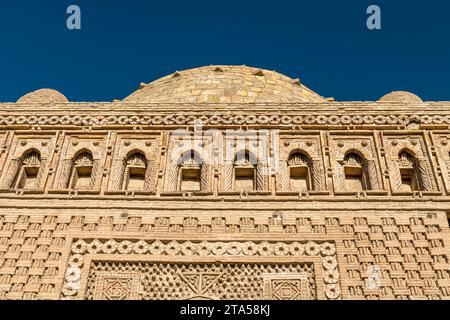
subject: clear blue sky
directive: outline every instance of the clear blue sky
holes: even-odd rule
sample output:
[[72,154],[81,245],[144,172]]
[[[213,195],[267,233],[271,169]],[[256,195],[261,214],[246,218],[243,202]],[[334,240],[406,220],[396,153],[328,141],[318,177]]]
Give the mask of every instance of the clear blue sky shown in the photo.
[[[416,93],[426,100],[450,100],[450,0],[415,1],[397,0],[343,0],[339,1],[303,0],[220,0],[160,0],[156,1],[132,0],[123,1],[103,0],[28,0],[2,1],[0,7],[0,101],[14,101],[27,92],[44,87],[56,88],[73,101],[108,101],[125,97],[137,88],[140,82],[149,82],[174,71],[210,64],[243,64],[277,71],[294,78],[299,77],[303,83],[323,96],[334,97],[338,100],[376,100],[385,93],[395,90],[406,90]],[[371,31],[366,28],[366,8],[371,4],[380,5],[382,15],[382,30]],[[66,29],[66,8],[71,4],[80,5],[82,29],[77,32]]]

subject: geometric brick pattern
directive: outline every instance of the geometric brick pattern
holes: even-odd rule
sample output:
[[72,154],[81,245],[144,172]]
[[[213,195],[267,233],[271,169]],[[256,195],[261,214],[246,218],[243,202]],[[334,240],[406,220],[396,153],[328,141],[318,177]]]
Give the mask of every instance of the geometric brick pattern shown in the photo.
[[[314,221],[310,218],[297,218],[293,224],[283,222],[277,230],[269,231],[269,224],[245,225],[224,223],[220,233],[234,235],[260,235],[267,238],[278,234],[292,239],[297,234],[308,235],[312,238],[336,239],[336,248],[330,247],[328,254],[337,253],[337,259],[326,259],[322,261],[326,268],[336,267],[339,260],[339,282],[344,298],[400,299],[405,298],[430,299],[448,299],[450,295],[450,277],[448,257],[448,250],[443,246],[446,235],[445,230],[436,217],[424,215],[422,217],[398,218],[387,215],[386,217],[368,218],[361,217],[347,218],[326,218],[321,221]],[[109,234],[115,230],[134,230],[127,233],[144,232],[150,236],[157,230],[160,220],[157,216],[152,223],[146,224],[133,217],[126,218],[98,217],[97,221],[86,222],[83,216],[62,217],[54,216],[18,216],[13,219],[0,215],[0,299],[58,299],[68,264],[76,264],[77,260],[67,255],[68,246],[73,246],[70,233],[77,234],[81,232],[88,238],[98,237],[100,230]],[[193,233],[200,233],[206,236],[216,234],[213,223],[218,219],[213,217],[209,224],[198,224],[193,228],[191,224],[173,224],[169,218],[164,230],[169,235],[181,234],[186,238],[191,238]],[[381,277],[380,288],[372,288],[366,284],[371,276],[369,271],[371,266],[378,266]],[[100,248],[107,241],[96,243]],[[116,251],[108,256],[116,256],[120,251]],[[287,245],[293,241],[285,239]],[[120,233],[126,237],[127,231]],[[95,249],[95,242],[90,242]]]
[[[333,299],[450,299],[450,129],[450,102],[427,102],[408,92],[394,92],[375,102],[339,102],[324,98],[295,80],[271,71],[241,66],[209,66],[175,73],[141,87],[123,100],[110,102],[68,102],[64,95],[50,89],[40,90],[26,95],[16,103],[0,103],[0,299],[160,299],[177,297],[196,298]],[[186,129],[195,145],[187,154],[208,156],[212,162],[182,162],[170,158],[179,151],[174,129]],[[216,287],[222,276],[234,283],[238,277],[250,289],[235,293]],[[184,288],[182,293],[169,290],[163,281],[152,279],[161,265],[165,275]],[[246,142],[245,150],[238,150],[241,131],[257,130],[257,137]],[[253,188],[248,187],[249,178],[236,183],[237,170],[241,162],[241,173],[254,175]],[[257,162],[250,167],[234,158],[238,151],[250,159],[252,154]],[[274,159],[279,169],[266,174],[265,157]],[[261,146],[268,146],[262,155],[253,152]],[[195,184],[201,191],[188,191]],[[241,183],[247,186],[242,190],[235,187]],[[191,264],[195,270],[181,270]]]
[[[229,299],[252,300],[265,298],[284,299],[310,299],[315,297],[315,289],[314,270],[312,265],[303,264],[291,264],[287,265],[279,264],[268,265],[246,264],[187,264],[102,262],[92,262],[85,299],[98,299],[113,300],[136,299],[148,300],[163,299]],[[274,288],[269,293],[265,293],[265,285],[269,275]],[[287,297],[289,289],[300,290],[298,294]],[[286,288],[276,282],[280,279],[286,282]],[[301,275],[301,287],[295,282],[300,279],[297,275]],[[295,279],[289,279],[289,275],[294,275]]]

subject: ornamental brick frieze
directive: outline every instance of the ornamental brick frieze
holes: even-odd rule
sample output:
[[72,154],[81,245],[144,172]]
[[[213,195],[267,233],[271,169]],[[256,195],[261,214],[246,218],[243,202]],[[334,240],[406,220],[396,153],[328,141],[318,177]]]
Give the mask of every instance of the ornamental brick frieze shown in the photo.
[[244,125],[253,126],[284,126],[288,125],[297,126],[347,126],[351,125],[362,126],[378,126],[382,125],[393,126],[405,126],[411,123],[415,123],[423,125],[450,125],[450,115],[442,114],[431,115],[407,114],[386,114],[368,115],[363,113],[342,115],[328,114],[298,114],[290,115],[285,113],[275,114],[260,114],[239,112],[239,114],[204,114],[200,115],[183,113],[147,115],[126,114],[114,115],[84,115],[80,112],[72,115],[58,115],[54,114],[44,115],[26,115],[22,114],[12,115],[0,115],[0,125],[9,126],[110,126],[118,125],[137,126],[191,126],[200,120],[206,126],[214,126],[218,125],[229,126],[240,126]]
[[[323,299],[339,299],[341,292],[339,281],[338,263],[334,244],[329,242],[319,243],[310,241],[306,243],[294,242],[255,242],[251,241],[241,242],[236,241],[230,242],[206,241],[201,242],[181,241],[162,242],[158,240],[154,241],[131,241],[127,240],[121,241],[98,239],[91,241],[77,239],[72,245],[61,298],[66,299],[84,299],[82,284],[81,273],[89,271],[88,261],[102,260],[102,254],[110,261],[117,259],[126,259],[152,262],[156,260],[160,267],[146,272],[141,271],[140,280],[142,282],[127,290],[133,290],[138,294],[149,294],[148,289],[142,288],[145,277],[149,278],[149,286],[160,286],[162,291],[170,288],[170,283],[155,281],[155,275],[159,276],[157,270],[164,269],[158,261],[165,260],[181,263],[178,258],[189,258],[191,265],[208,259],[212,262],[223,261],[221,265],[213,275],[217,277],[227,270],[233,269],[233,265],[237,265],[236,275],[243,273],[243,268],[251,264],[264,263],[272,266],[272,277],[278,274],[280,280],[289,275],[295,275],[295,271],[291,267],[300,261],[316,263],[315,269],[319,271],[320,279],[311,278],[313,290],[316,286],[323,290],[319,295]],[[271,298],[257,293],[250,296],[235,297],[221,293],[219,289],[210,293],[212,299],[242,298],[253,299]],[[206,294],[206,290],[198,286],[193,288],[193,295]],[[176,297],[170,294],[166,296],[150,296],[149,298],[172,299]],[[124,269],[119,267],[111,269],[120,277]],[[173,272],[178,273],[175,265],[167,266],[168,273]],[[189,273],[189,277],[202,276],[200,272],[193,270]],[[188,272],[184,272],[185,278],[181,272],[181,279],[189,283]],[[302,298],[316,297],[316,292],[307,294]],[[112,299],[106,291],[106,299]],[[251,279],[243,278],[244,284]],[[185,293],[184,299],[192,297]],[[117,299],[123,299],[122,295],[118,295]],[[253,276],[259,274],[253,270]],[[114,277],[110,272],[107,276]],[[279,298],[275,292],[274,298]],[[255,280],[262,281],[263,277]],[[139,274],[139,268],[135,269]],[[298,290],[302,289],[294,287]]]

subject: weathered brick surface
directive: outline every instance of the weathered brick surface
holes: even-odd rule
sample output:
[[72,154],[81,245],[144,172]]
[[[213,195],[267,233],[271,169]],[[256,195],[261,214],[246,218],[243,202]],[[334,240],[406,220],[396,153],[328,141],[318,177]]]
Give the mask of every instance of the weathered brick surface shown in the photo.
[[[178,72],[143,86],[124,100],[107,103],[70,103],[59,93],[49,89],[33,92],[13,103],[0,103],[0,299],[168,299],[191,298],[266,299],[450,299],[450,233],[448,223],[450,184],[450,115],[448,102],[424,102],[413,94],[402,92],[388,94],[377,102],[334,102],[311,91],[298,82],[274,72],[246,67],[213,66]],[[269,176],[262,176],[259,161],[254,168],[253,188],[238,190],[234,171],[240,164],[233,158],[241,150],[239,145],[226,146],[235,136],[225,136],[225,129],[264,129],[263,139],[252,138],[244,148],[252,154],[263,142],[273,147],[265,154],[278,153],[279,169]],[[204,134],[203,147],[223,142],[206,153],[196,144],[193,151],[216,160],[206,164],[189,159],[188,163],[174,162],[171,157],[177,145],[171,131],[178,128],[191,129],[200,119],[205,129],[214,128],[224,132],[222,138]],[[181,167],[185,166],[199,170],[199,191],[183,191]],[[301,184],[291,174],[296,168],[305,175]],[[279,130],[279,143],[273,146],[275,130]],[[133,181],[129,172],[138,173],[141,178]],[[232,155],[222,161],[218,154]]]

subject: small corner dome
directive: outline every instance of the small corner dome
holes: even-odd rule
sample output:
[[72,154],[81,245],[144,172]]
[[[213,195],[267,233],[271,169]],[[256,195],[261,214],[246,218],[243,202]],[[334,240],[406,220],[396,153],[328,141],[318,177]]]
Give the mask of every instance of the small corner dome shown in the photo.
[[66,103],[70,101],[61,93],[53,89],[49,89],[45,88],[47,89],[40,89],[26,94],[19,98],[16,103]]
[[404,91],[394,91],[392,92],[387,94],[381,97],[378,101],[378,102],[382,102],[405,103],[421,103],[424,101],[418,96],[410,92]]

